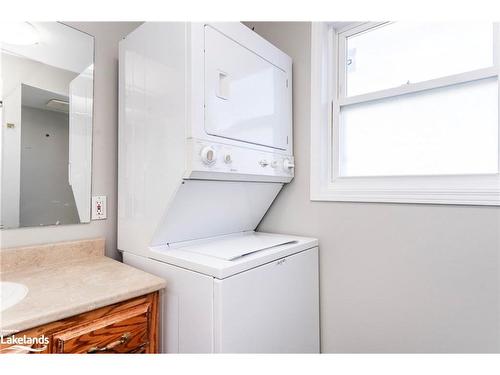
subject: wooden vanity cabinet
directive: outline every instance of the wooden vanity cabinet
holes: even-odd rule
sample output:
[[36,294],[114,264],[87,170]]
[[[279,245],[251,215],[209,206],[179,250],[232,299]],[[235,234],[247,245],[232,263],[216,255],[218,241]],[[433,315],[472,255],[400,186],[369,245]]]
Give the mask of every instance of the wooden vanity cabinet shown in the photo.
[[[15,334],[17,336],[37,337],[44,336],[49,338],[49,345],[33,345],[32,349],[43,349],[37,353],[63,353],[72,354],[83,353],[94,354],[117,353],[158,353],[158,291],[150,294],[111,305],[65,319],[50,323],[22,332]],[[4,347],[2,351],[4,354],[9,352],[8,347]]]

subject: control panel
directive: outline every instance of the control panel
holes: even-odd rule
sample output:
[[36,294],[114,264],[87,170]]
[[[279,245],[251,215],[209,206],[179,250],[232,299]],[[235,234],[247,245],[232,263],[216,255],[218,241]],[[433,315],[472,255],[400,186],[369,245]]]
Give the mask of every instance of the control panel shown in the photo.
[[220,143],[201,141],[192,139],[188,141],[188,174],[187,178],[195,178],[234,179],[288,182],[293,178],[295,165],[293,157],[276,153],[266,152],[244,147],[239,147]]

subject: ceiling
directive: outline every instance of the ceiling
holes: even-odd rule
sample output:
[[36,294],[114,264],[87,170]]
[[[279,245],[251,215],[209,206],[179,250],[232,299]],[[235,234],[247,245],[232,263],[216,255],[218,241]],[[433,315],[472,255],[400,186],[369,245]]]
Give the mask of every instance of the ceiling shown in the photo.
[[84,71],[87,67],[93,64],[94,56],[94,39],[93,37],[74,28],[58,22],[29,22],[34,26],[38,33],[39,37],[39,43],[31,45],[13,45],[5,43],[0,44],[3,50],[16,55],[20,55],[39,62],[62,69],[77,73]]
[[22,87],[22,106],[24,106],[46,110],[53,110],[46,107],[47,102],[52,99],[55,99],[67,102],[69,100],[67,96],[62,95],[58,94],[31,86],[23,84]]

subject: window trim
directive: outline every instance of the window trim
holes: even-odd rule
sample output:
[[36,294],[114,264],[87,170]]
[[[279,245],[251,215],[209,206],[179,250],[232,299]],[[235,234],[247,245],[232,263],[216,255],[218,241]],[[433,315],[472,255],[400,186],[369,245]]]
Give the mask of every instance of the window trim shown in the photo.
[[[388,202],[397,203],[459,204],[464,205],[500,205],[500,173],[488,175],[389,176],[385,177],[339,177],[338,165],[338,120],[340,105],[351,104],[401,94],[426,90],[432,87],[442,87],[468,81],[482,79],[499,75],[498,56],[495,62],[497,66],[440,78],[396,88],[386,89],[372,93],[343,98],[339,94],[338,86],[340,69],[337,68],[338,58],[339,34],[351,35],[385,23],[361,23],[336,31],[330,23],[313,21],[311,31],[311,155],[310,193],[311,200],[316,201]],[[500,29],[496,23],[495,38],[500,39]],[[499,112],[500,110],[500,83],[499,85]],[[499,125],[499,145],[500,143],[500,123]]]

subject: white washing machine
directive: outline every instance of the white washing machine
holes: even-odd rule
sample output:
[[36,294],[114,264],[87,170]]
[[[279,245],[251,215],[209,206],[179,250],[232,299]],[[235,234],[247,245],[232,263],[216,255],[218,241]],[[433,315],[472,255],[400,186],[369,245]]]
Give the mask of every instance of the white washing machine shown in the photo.
[[124,259],[126,263],[164,278],[168,283],[162,299],[161,348],[166,353],[319,353],[319,327],[318,256],[317,240],[310,238],[251,232],[233,235],[223,236],[187,244],[174,249],[156,248],[151,259],[124,252]]
[[319,352],[318,254],[317,240],[312,239],[254,232],[256,228],[285,183],[289,183],[295,174],[292,143],[292,59],[241,23],[202,23],[156,22],[143,24],[120,42],[119,83],[118,240],[118,249],[122,251],[124,262],[165,278],[168,282],[164,300],[162,339],[164,352]]

